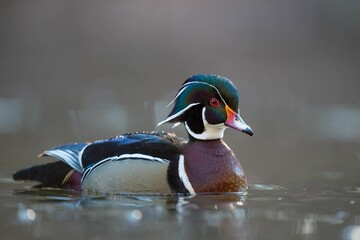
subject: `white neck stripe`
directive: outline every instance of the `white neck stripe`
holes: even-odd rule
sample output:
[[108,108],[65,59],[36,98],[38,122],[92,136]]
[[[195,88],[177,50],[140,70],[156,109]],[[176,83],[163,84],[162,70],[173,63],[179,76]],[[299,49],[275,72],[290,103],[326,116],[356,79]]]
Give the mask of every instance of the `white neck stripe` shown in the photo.
[[184,124],[185,124],[185,127],[188,132],[193,138],[201,140],[210,140],[219,139],[223,138],[224,132],[226,128],[225,124],[222,123],[218,124],[209,124],[206,120],[205,115],[206,107],[203,107],[202,112],[202,118],[205,130],[202,133],[198,134],[193,132],[188,125],[186,121]]
[[178,168],[179,176],[185,187],[189,192],[191,195],[195,195],[196,193],[193,188],[190,182],[187,174],[185,170],[185,167],[184,156],[182,155],[179,156]]

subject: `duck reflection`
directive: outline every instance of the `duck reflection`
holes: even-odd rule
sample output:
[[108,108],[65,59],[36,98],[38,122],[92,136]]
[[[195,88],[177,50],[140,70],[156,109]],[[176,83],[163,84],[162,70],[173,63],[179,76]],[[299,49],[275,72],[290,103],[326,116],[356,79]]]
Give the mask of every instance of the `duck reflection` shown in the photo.
[[338,233],[335,239],[354,240],[358,239],[360,212],[357,205],[358,193],[332,193],[294,192],[281,188],[268,187],[251,188],[248,195],[242,193],[186,196],[136,195],[113,195],[107,194],[85,195],[81,192],[45,189],[36,189],[14,192],[18,202],[16,206],[17,210],[16,219],[19,226],[28,225],[35,229],[36,237],[48,236],[49,229],[63,229],[72,226],[77,228],[81,236],[88,236],[89,234],[110,236],[120,233],[126,236],[137,236],[146,238],[150,232],[160,234],[169,239],[178,236],[184,238],[196,238],[217,239],[221,238],[240,239],[313,239],[334,239],[334,233]]

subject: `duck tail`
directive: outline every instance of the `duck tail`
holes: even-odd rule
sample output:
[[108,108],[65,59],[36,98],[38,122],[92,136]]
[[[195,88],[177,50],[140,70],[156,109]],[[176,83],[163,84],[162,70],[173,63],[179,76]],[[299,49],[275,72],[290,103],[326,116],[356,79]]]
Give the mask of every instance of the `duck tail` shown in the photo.
[[13,179],[17,181],[36,181],[40,183],[34,187],[38,188],[50,187],[53,188],[69,188],[77,190],[81,188],[80,186],[81,174],[73,169],[65,163],[61,161],[56,161],[58,162],[54,162],[41,165],[32,166],[32,167],[20,170],[13,174]]
[[39,157],[46,156],[50,156],[58,159],[62,161],[60,161],[39,165],[17,171],[13,176],[13,180],[36,181],[41,183],[34,187],[46,187],[63,188],[80,189],[81,182],[81,178],[83,170],[81,162],[81,153],[89,143],[72,143],[74,144],[69,144],[55,147],[49,150],[44,151]]
[[45,156],[49,156],[57,158],[62,161],[68,165],[72,168],[81,173],[83,172],[83,170],[81,162],[81,154],[82,152],[88,144],[89,143],[82,142],[78,143],[74,143],[65,145],[58,146],[45,151],[41,154],[40,153],[39,157]]

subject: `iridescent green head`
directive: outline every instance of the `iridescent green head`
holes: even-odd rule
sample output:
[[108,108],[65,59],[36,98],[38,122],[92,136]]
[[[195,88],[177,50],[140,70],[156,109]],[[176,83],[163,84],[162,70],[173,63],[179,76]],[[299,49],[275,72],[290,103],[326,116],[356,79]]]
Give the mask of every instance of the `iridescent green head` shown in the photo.
[[239,95],[237,89],[233,83],[227,78],[215,75],[207,75],[199,74],[191,77],[184,82],[172,103],[175,102],[173,109],[165,120],[158,125],[168,122],[175,123],[184,123],[189,134],[194,138],[204,140],[218,139],[223,137],[223,132],[226,127],[230,127],[247,133],[252,136],[252,129],[240,118],[238,109],[239,101]]

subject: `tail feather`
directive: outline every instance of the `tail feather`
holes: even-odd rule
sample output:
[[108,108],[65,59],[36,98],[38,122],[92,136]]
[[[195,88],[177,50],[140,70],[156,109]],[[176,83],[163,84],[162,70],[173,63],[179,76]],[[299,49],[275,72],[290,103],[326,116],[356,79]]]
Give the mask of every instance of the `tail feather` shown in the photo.
[[79,159],[79,155],[82,150],[89,144],[85,143],[81,142],[82,143],[77,143],[64,145],[55,147],[49,150],[47,150],[43,153],[39,155],[39,157],[44,156],[51,156],[59,159],[70,166],[72,168],[81,173],[83,170],[81,163],[81,159]]
[[43,165],[39,165],[24,169],[18,171],[13,175],[13,179],[15,180],[36,181],[41,183],[35,187],[64,187],[65,181],[64,181],[72,170],[72,168],[65,163],[61,161],[49,163]]
[[80,183],[81,177],[83,170],[81,162],[81,153],[88,143],[74,143],[55,147],[39,155],[39,157],[44,156],[52,156],[62,161],[53,162],[41,165],[37,165],[32,167],[20,170],[13,174],[13,179],[17,180],[36,181],[41,183],[34,187],[48,187],[63,188],[68,187],[74,189],[80,189]]

